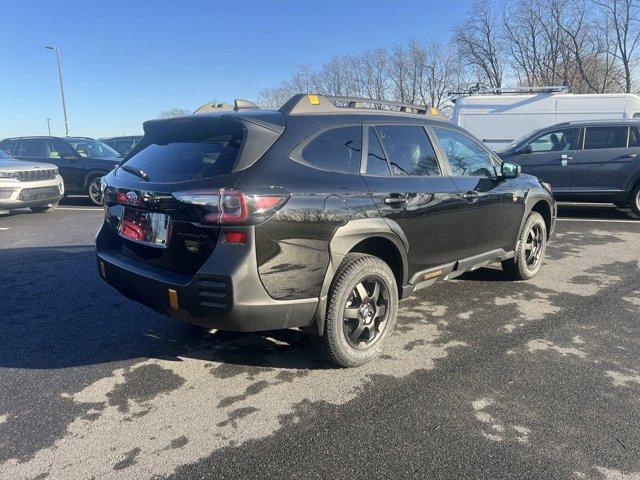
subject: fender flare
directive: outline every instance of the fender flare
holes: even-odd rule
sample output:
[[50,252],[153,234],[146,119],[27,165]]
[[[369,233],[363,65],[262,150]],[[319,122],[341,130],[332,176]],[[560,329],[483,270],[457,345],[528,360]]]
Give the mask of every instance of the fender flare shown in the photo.
[[518,232],[518,236],[514,250],[516,253],[519,246],[518,243],[522,229],[528,217],[532,211],[534,206],[541,201],[544,201],[550,209],[551,215],[550,223],[547,234],[548,238],[550,236],[553,230],[555,222],[555,202],[551,196],[540,191],[534,190],[529,190],[526,195],[525,202],[525,209]]
[[329,262],[324,278],[314,319],[310,326],[306,328],[308,332],[319,336],[323,334],[328,292],[336,272],[345,256],[360,242],[375,237],[383,238],[392,242],[400,254],[403,270],[401,290],[408,280],[408,261],[407,256],[409,247],[409,243],[402,229],[396,222],[382,218],[365,218],[350,221],[336,229],[329,243]]

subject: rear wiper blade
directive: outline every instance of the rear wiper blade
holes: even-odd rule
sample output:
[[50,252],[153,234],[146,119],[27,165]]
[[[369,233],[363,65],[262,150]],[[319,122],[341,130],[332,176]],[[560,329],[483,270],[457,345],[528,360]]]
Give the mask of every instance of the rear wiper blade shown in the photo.
[[121,165],[121,169],[127,172],[137,176],[141,178],[146,181],[149,181],[150,179],[148,174],[142,170],[136,168],[132,166],[126,165],[122,166]]

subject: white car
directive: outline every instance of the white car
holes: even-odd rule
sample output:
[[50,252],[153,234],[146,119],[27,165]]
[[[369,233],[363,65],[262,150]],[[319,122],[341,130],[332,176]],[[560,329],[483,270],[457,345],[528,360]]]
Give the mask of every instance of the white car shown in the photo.
[[21,161],[12,158],[0,149],[0,213],[6,213],[11,210],[28,207],[35,212],[44,212],[54,209],[64,194],[64,186],[62,177],[58,174],[58,169],[55,165],[44,163]]

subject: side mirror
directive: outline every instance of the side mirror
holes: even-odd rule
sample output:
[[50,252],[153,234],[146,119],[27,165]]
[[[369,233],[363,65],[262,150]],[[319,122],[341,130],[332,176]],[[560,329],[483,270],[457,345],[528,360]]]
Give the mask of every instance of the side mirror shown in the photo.
[[515,153],[520,154],[528,154],[532,153],[532,148],[530,144],[526,144],[518,148]]
[[515,178],[521,175],[521,167],[514,163],[506,162],[501,163],[501,178]]

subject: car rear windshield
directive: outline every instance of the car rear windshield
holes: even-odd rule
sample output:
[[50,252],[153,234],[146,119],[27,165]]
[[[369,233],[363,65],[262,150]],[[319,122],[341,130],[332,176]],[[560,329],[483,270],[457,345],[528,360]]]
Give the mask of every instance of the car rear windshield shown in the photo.
[[134,153],[125,163],[130,166],[143,171],[148,175],[149,181],[167,183],[190,181],[208,178],[232,172],[238,157],[245,135],[244,127],[236,121],[223,119],[212,121],[202,121],[183,119],[178,119],[154,128],[142,139],[139,145],[140,150]]

